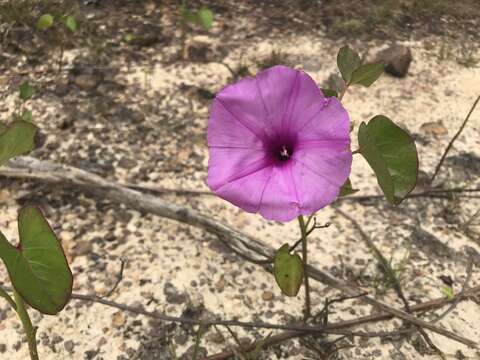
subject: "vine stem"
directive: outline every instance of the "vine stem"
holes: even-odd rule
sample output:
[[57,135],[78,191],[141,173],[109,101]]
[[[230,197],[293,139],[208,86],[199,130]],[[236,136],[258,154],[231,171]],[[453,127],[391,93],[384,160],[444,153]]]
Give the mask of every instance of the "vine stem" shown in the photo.
[[347,90],[349,85],[347,84],[345,84],[338,97],[339,101],[341,102]]
[[300,227],[302,244],[302,258],[304,273],[305,296],[305,300],[304,319],[308,319],[311,315],[310,289],[309,285],[309,281],[307,267],[308,263],[307,256],[307,225],[302,215],[298,217]]
[[31,321],[22,298],[17,292],[16,290],[13,290],[14,299],[16,306],[16,311],[22,323],[24,330],[26,334],[29,348],[30,356],[31,360],[39,360],[36,341],[36,328],[34,328]]

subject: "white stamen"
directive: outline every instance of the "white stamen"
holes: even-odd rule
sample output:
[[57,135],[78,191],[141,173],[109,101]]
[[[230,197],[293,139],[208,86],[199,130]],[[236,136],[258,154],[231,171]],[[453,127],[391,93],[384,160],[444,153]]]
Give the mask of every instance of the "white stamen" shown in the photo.
[[287,158],[289,157],[289,153],[287,148],[286,145],[283,145],[282,148],[281,152],[280,150],[280,155],[283,157]]

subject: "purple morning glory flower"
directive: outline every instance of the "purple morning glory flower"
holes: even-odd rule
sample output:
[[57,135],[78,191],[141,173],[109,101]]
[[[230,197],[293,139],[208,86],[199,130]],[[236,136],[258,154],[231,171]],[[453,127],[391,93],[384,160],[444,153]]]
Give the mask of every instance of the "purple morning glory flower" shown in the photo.
[[350,150],[349,128],[350,124],[348,113],[337,98],[326,98],[311,77],[304,72],[283,66],[275,66],[257,74],[256,78],[248,77],[224,88],[218,93],[211,106],[208,128],[209,166],[207,183],[214,193],[248,212],[258,212],[267,219],[287,222],[300,215],[310,215],[334,201],[338,195],[340,187],[346,182],[351,170],[352,154]]

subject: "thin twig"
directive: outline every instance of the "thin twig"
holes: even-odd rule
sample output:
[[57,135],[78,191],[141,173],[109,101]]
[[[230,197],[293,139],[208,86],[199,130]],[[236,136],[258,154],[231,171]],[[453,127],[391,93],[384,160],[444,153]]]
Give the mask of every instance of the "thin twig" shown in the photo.
[[[361,318],[330,324],[325,329],[325,333],[336,334],[340,334],[344,335],[348,332],[341,330],[371,322],[382,321],[390,319],[394,316],[386,313],[380,313]],[[435,310],[455,301],[456,297],[452,300],[445,298],[441,298],[418,304],[411,306],[412,311],[417,312],[424,312],[430,310]],[[270,347],[291,339],[306,336],[309,334],[292,331],[287,331],[270,337],[270,339],[263,344],[262,348]],[[368,337],[370,334],[370,337],[392,337],[405,334],[408,331],[412,331],[412,329],[407,329],[403,330],[381,333],[363,333],[359,332],[355,333],[349,332],[349,334]],[[209,356],[203,360],[224,360],[232,358],[235,354],[231,351],[225,351],[220,353]],[[464,294],[463,299],[473,296],[480,292],[480,286],[466,290]],[[244,347],[244,351],[251,351],[257,347],[258,342],[254,342],[247,346]],[[350,321],[350,325],[346,324]]]
[[365,232],[358,222],[339,208],[335,207],[334,206],[334,210],[350,222],[360,235],[367,245],[369,249],[373,252],[379,263],[382,270],[388,277],[393,283],[393,287],[404,306],[407,312],[410,312],[410,307],[406,298],[403,292],[400,282],[397,277],[388,260],[384,256],[375,244],[371,239]]
[[343,296],[331,299],[326,298],[325,300],[325,304],[322,310],[313,316],[313,320],[318,322],[318,318],[322,317],[322,323],[325,327],[328,323],[328,319],[329,311],[330,306],[335,303],[358,298],[362,297],[368,294],[367,292],[349,296]]
[[[404,305],[406,312],[411,314],[412,311],[404,293],[399,280],[389,262],[384,256],[369,236],[365,233],[360,225],[357,221],[341,210],[335,207],[334,206],[335,211],[351,222],[354,227],[359,233],[368,246],[374,253],[379,262],[383,272],[393,283],[393,287],[396,293]],[[432,341],[428,335],[421,326],[414,324],[416,328],[430,347],[439,354],[443,356],[442,352]]]
[[[466,193],[480,193],[480,189],[472,189],[454,188],[452,189],[431,189],[426,191],[413,193],[408,194],[405,199],[433,198],[449,198],[451,194],[461,194],[456,196],[465,197],[469,195],[460,195]],[[358,201],[381,200],[386,197],[383,195],[353,195],[351,196],[340,197],[335,201],[339,202],[348,201]]]
[[[188,317],[177,317],[146,310],[142,307],[131,306],[105,299],[95,295],[91,295],[72,293],[71,299],[98,303],[125,311],[143,315],[154,319],[165,321],[207,326],[213,325],[228,326],[234,326],[250,328],[259,328],[281,330],[287,330],[306,333],[324,333],[331,330],[346,328],[363,324],[391,319],[393,316],[385,312],[349,320],[329,324],[325,327],[298,325],[285,325],[262,322],[244,322],[233,320],[198,320]],[[453,299],[440,298],[415,305],[410,308],[415,312],[430,310],[442,307],[457,300],[460,294]],[[480,292],[480,286],[465,290],[461,297],[460,301],[468,297],[476,295]]]
[[121,263],[119,273],[118,273],[116,281],[113,286],[105,295],[101,296],[103,298],[107,298],[111,296],[117,288],[123,278],[123,274],[126,260],[122,258],[120,260]]
[[181,189],[183,188],[170,188],[162,187],[157,185],[149,184],[145,184],[121,183],[121,185],[135,190],[146,191],[159,194],[170,194],[190,196],[192,195],[199,196],[211,196],[216,195],[212,192],[207,190]]
[[[309,236],[314,230],[323,228],[327,228],[332,224],[328,222],[323,225],[317,225],[316,219],[317,218],[313,217],[313,221],[314,223],[311,228],[307,230],[306,235],[307,236]],[[300,237],[289,249],[290,252],[294,251],[302,242],[302,237]],[[308,228],[310,222],[311,216],[307,221],[305,226]]]
[[448,144],[442,156],[435,169],[434,173],[430,179],[430,185],[434,180],[439,172],[442,165],[445,159],[453,144],[462,132],[468,121],[475,108],[480,100],[480,96],[478,96],[474,103],[463,122],[461,126],[457,132]]
[[[6,166],[0,167],[0,176],[29,179],[34,179],[51,183],[62,183],[69,186],[67,179],[61,179],[63,174],[51,174],[50,169],[61,171],[61,167],[70,168],[70,167],[46,161],[38,160],[27,156],[18,158],[9,162]],[[177,188],[171,188],[161,187],[149,184],[118,183],[117,185],[134,190],[159,194],[170,194],[192,196],[216,196],[214,193],[207,190],[200,190]],[[422,192],[412,193],[406,196],[406,199],[444,197],[453,194],[459,194],[458,196],[466,196],[461,194],[466,193],[480,193],[480,188],[453,188],[451,189],[430,189]],[[355,195],[337,198],[336,202],[351,201],[358,201],[379,200],[385,198],[385,195],[375,194],[369,194],[365,195]]]
[[453,311],[462,299],[464,296],[466,291],[467,291],[470,280],[472,275],[473,265],[473,260],[471,256],[469,256],[469,259],[467,264],[466,277],[461,290],[449,307],[441,314],[436,317],[432,322],[434,323],[439,321],[445,317],[452,311]]

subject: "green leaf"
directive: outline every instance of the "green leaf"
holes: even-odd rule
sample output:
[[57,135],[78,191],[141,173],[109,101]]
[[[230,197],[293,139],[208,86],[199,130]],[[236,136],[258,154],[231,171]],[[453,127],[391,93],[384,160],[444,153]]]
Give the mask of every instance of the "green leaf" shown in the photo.
[[338,97],[338,93],[335,91],[330,89],[326,89],[322,88],[321,90],[325,97]]
[[408,133],[396,125],[388,118],[381,115],[377,115],[369,121],[368,125],[363,122],[359,127],[358,138],[361,153],[367,161],[375,173],[379,185],[389,202],[393,204],[398,204],[412,191],[416,184],[418,172],[418,157],[415,143]]
[[446,286],[442,288],[442,290],[443,294],[450,300],[451,300],[455,298],[455,294],[453,288],[449,286]]
[[20,86],[19,91],[19,95],[22,100],[25,101],[31,98],[34,94],[34,89],[30,84],[28,81],[24,81]]
[[210,9],[203,7],[197,13],[197,21],[204,29],[205,30],[209,30],[211,27],[213,23],[213,13]]
[[361,60],[358,54],[354,51],[348,46],[343,46],[339,51],[337,58],[337,65],[340,71],[345,82],[347,84],[351,81],[352,74],[361,64]]
[[124,34],[123,40],[128,43],[129,43],[133,42],[136,38],[136,36],[132,34],[126,34],[125,36]]
[[290,254],[289,245],[285,244],[276,252],[274,260],[274,274],[276,282],[284,294],[292,297],[297,295],[303,280],[304,274],[302,259],[296,254]]
[[16,247],[12,246],[1,232],[0,235],[0,256],[5,264],[14,288],[29,305],[45,314],[55,314],[65,307],[71,295],[73,278],[61,246],[53,231],[38,208],[31,206],[27,206],[20,210],[18,221],[20,244]]
[[31,122],[33,121],[33,117],[32,112],[31,110],[25,110],[21,116],[20,115],[20,119],[27,122]]
[[37,128],[30,122],[20,120],[15,121],[0,134],[0,166],[7,162],[10,158],[24,154],[30,151],[34,148],[34,138]]
[[8,128],[8,126],[3,123],[0,122],[0,137]]
[[71,14],[64,19],[64,25],[72,32],[76,32],[78,28],[78,25],[76,20]]
[[347,181],[345,183],[340,189],[339,197],[342,197],[350,195],[355,193],[358,192],[358,189],[354,189],[352,186],[350,179],[347,179]]
[[48,14],[43,14],[38,20],[36,25],[37,29],[41,31],[49,28],[53,25],[54,19],[54,17],[50,14],[46,13]]
[[196,23],[197,21],[197,15],[196,13],[191,11],[185,7],[183,6],[182,5],[181,14],[182,12],[182,17],[185,22]]
[[350,84],[354,85],[355,84],[362,85],[366,87],[370,86],[381,76],[384,71],[384,63],[373,63],[371,64],[366,64],[361,66],[355,70],[352,74]]

